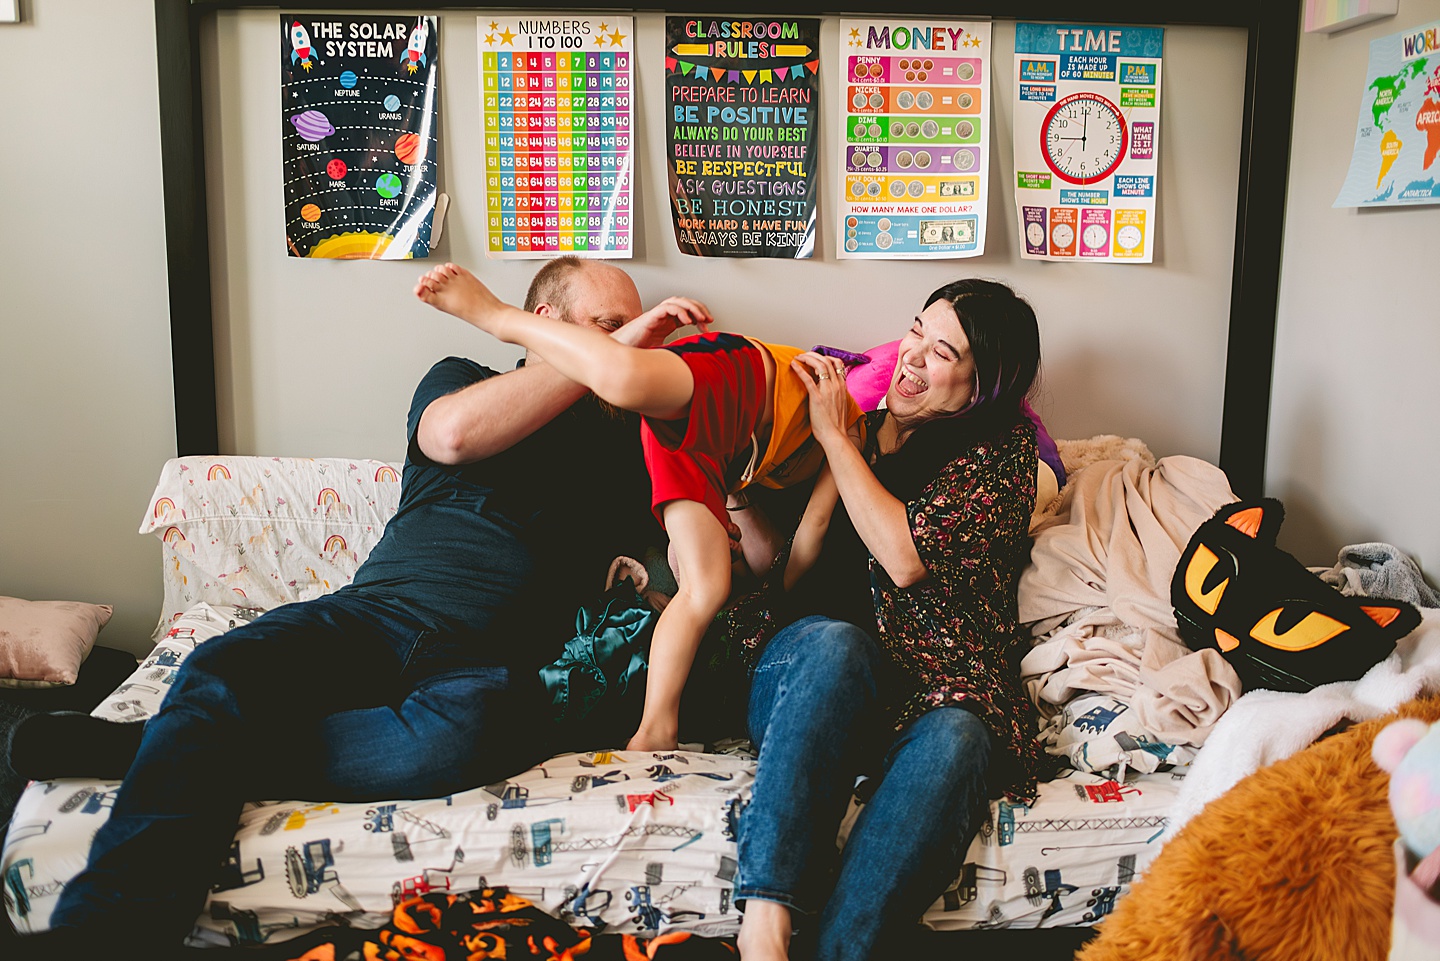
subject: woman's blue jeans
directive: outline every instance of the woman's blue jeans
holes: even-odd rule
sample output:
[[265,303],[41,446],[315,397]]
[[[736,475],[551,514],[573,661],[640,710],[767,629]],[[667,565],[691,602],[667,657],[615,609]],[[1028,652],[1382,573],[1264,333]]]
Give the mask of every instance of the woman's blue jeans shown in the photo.
[[198,647],[184,662],[160,710],[147,723],[138,753],[116,796],[111,816],[94,837],[86,870],[63,890],[51,926],[136,934],[149,943],[176,943],[191,929],[233,837],[241,806],[246,800],[291,798],[315,801],[361,801],[438,797],[500,779],[543,759],[546,747],[524,733],[542,729],[531,716],[543,695],[534,672],[465,662],[474,639],[434,630],[400,608],[354,592],[343,592],[280,608]]
[[[768,644],[754,673],[749,709],[749,731],[760,752],[752,799],[740,818],[738,898],[771,900],[789,906],[818,957],[830,961],[859,961],[872,957],[884,939],[909,930],[958,873],[986,798],[986,774],[991,754],[991,733],[975,715],[956,707],[927,712],[897,734],[886,726],[879,707],[888,658],[865,632],[849,624],[813,616],[786,627]],[[879,777],[879,785],[856,822],[843,851],[837,855],[835,835],[861,773]],[[813,927],[801,915],[819,914]]]

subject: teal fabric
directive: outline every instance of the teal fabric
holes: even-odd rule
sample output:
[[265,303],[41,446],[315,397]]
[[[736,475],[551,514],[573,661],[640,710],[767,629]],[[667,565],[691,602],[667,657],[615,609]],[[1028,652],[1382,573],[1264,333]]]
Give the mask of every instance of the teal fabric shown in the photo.
[[595,602],[582,606],[576,616],[575,636],[567,642],[561,657],[539,669],[540,678],[550,697],[551,715],[571,748],[620,746],[635,731],[642,713],[650,643],[657,614],[637,595],[633,582],[628,578],[616,584]]

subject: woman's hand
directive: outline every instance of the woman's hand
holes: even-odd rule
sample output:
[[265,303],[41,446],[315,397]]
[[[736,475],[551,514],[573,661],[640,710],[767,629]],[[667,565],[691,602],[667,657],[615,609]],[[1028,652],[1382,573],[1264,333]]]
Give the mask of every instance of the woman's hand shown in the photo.
[[812,352],[804,352],[797,356],[790,365],[805,386],[809,397],[809,416],[812,433],[829,456],[835,448],[831,445],[849,442],[847,416],[854,406],[845,383],[845,367],[842,361]]

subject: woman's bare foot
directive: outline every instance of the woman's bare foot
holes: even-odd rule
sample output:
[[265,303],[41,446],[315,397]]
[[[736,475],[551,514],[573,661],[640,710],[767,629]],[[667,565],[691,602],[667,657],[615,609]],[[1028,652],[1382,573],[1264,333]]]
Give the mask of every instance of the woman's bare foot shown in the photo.
[[503,313],[506,306],[472,272],[448,262],[430,270],[419,278],[414,292],[420,300],[438,309],[451,314],[487,332],[498,335],[494,324]]
[[741,961],[788,961],[792,926],[790,909],[781,903],[750,898],[746,900],[743,921],[737,941]]

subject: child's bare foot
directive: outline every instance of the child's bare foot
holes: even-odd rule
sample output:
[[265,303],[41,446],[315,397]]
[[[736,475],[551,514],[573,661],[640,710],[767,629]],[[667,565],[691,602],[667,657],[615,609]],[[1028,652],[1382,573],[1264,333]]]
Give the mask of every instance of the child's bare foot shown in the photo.
[[642,726],[626,745],[626,750],[646,752],[659,751],[674,751],[678,746],[678,737],[676,732],[672,730],[667,732],[650,729]]
[[446,263],[432,269],[420,277],[414,290],[417,297],[427,304],[457,317],[487,332],[494,334],[494,322],[506,306],[471,272],[452,263]]

